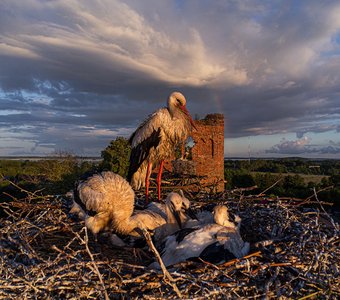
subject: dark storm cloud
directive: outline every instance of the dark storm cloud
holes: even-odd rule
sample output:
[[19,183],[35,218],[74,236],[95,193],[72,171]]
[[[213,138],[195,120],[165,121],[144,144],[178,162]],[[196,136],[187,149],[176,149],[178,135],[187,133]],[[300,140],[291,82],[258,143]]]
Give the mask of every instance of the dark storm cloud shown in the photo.
[[[1,134],[8,136],[16,126],[23,135],[30,134],[33,152],[40,147],[72,148],[83,153],[94,153],[118,134],[128,136],[136,125],[157,108],[164,105],[168,94],[174,90],[180,90],[186,95],[191,113],[202,117],[211,112],[224,112],[231,137],[239,137],[294,132],[302,139],[309,132],[318,133],[339,130],[340,114],[340,50],[339,46],[340,6],[339,1],[328,1],[322,4],[318,1],[220,1],[211,3],[204,1],[108,1],[71,0],[51,1],[29,0],[5,0],[0,2],[0,122]],[[284,145],[275,145],[271,151],[285,151]]]

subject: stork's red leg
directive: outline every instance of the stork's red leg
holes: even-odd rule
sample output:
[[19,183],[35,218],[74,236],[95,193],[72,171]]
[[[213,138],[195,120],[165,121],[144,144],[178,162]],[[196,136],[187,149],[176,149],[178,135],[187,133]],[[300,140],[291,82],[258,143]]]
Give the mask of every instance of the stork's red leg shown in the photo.
[[160,163],[159,170],[157,177],[157,187],[158,197],[158,201],[160,201],[161,195],[161,181],[162,173],[164,162],[164,161],[163,159]]
[[148,163],[146,176],[145,181],[145,188],[146,186],[145,196],[146,204],[148,204],[149,200],[148,202],[149,188],[149,181],[151,173],[151,165],[152,164]]

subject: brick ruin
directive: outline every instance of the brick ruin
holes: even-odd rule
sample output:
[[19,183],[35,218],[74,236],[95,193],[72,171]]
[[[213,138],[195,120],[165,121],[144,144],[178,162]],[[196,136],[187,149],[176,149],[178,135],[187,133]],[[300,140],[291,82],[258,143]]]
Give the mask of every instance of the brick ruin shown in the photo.
[[178,174],[193,175],[199,177],[201,186],[214,187],[214,191],[224,191],[224,114],[209,114],[203,119],[199,120],[195,120],[196,130],[193,129],[191,137],[192,137],[194,144],[191,149],[189,156],[189,160],[176,160],[172,162],[173,172]]
[[206,177],[202,179],[204,185],[211,184],[216,184],[217,191],[224,191],[224,114],[209,114],[203,119],[195,121],[195,124],[198,130],[193,130],[192,137],[195,143],[192,149],[192,161],[194,161],[196,165],[196,175]]

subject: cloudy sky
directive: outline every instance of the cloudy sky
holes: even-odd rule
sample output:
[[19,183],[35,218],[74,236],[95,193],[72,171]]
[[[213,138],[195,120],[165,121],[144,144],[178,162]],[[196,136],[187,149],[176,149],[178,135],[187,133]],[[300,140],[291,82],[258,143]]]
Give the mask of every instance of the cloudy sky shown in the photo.
[[99,156],[101,151],[117,136],[128,136],[146,116],[165,104],[167,96],[174,90],[181,91],[187,98],[187,106],[193,117],[203,117],[209,113],[223,113],[225,117],[225,153],[226,157],[237,156],[276,157],[291,156],[340,158],[340,1],[314,0],[289,1],[223,0],[214,1],[196,0],[177,1],[141,0],[116,1],[112,0],[0,0],[0,155],[44,155],[66,150],[74,154]]

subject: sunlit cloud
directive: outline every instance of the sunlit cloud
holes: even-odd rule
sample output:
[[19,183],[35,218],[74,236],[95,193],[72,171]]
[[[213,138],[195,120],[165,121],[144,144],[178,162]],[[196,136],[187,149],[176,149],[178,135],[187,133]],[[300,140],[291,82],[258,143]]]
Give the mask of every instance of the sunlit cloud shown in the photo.
[[[316,0],[302,1],[298,3],[283,1],[221,1],[210,3],[203,1],[144,1],[92,0],[28,1],[4,0],[0,2],[0,126],[2,134],[9,136],[16,130],[33,135],[35,141],[23,146],[26,151],[48,152],[53,148],[72,149],[77,153],[99,154],[105,143],[121,134],[127,137],[146,116],[165,104],[167,96],[174,90],[181,90],[187,98],[189,112],[202,116],[215,112],[223,113],[228,121],[228,137],[233,138],[296,134],[298,141],[287,140],[272,145],[272,153],[307,153],[322,148],[336,154],[337,147],[328,141],[316,148],[309,144],[299,145],[308,135],[340,132],[340,74],[340,2],[335,0],[322,3]],[[13,153],[12,145],[8,144],[8,153]]]

